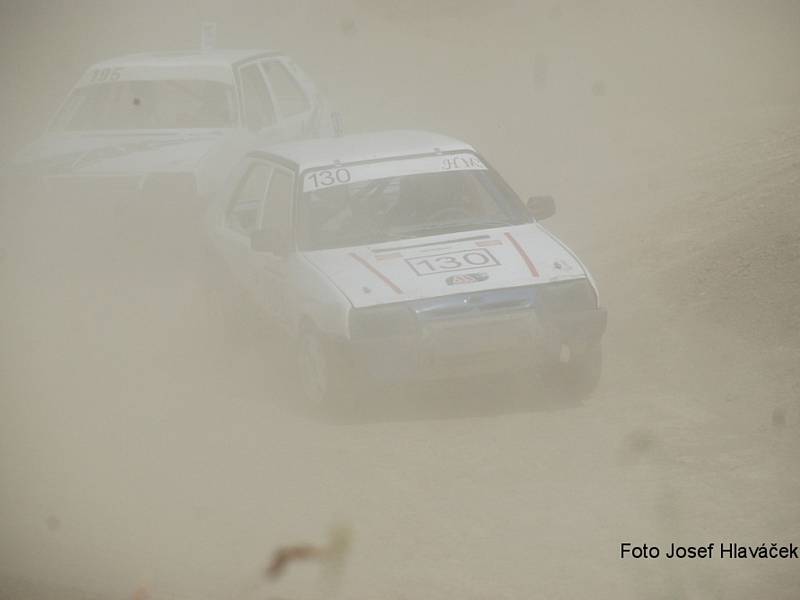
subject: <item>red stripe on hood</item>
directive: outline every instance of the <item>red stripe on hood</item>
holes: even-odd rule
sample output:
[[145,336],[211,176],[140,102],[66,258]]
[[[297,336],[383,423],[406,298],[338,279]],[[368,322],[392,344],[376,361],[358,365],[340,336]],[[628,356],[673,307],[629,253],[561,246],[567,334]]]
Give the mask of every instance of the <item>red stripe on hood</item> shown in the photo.
[[396,293],[401,294],[403,293],[401,289],[390,279],[374,267],[361,257],[354,253],[350,253],[350,256],[360,263],[378,277],[396,292]]
[[521,246],[513,236],[508,232],[506,232],[505,235],[510,241],[522,258],[532,275],[532,276],[537,278],[540,277],[539,273],[534,264],[530,258]]

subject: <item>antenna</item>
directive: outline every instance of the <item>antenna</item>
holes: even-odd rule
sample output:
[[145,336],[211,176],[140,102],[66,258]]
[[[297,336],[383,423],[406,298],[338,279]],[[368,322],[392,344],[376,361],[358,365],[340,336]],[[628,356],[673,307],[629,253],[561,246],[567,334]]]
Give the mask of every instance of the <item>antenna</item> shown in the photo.
[[203,22],[201,25],[201,47],[202,51],[211,51],[215,49],[217,36],[217,26],[216,22]]

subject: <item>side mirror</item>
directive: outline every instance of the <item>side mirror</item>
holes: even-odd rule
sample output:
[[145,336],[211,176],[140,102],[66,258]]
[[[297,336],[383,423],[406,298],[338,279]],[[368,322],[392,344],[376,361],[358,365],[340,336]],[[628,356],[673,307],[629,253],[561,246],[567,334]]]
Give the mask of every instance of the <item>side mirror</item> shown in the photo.
[[288,254],[288,244],[283,234],[275,228],[269,228],[267,229],[261,229],[253,231],[250,235],[250,245],[252,250],[256,252],[267,252],[282,256]]
[[552,216],[556,213],[555,201],[552,196],[534,196],[529,198],[526,204],[529,213],[537,220],[543,220]]

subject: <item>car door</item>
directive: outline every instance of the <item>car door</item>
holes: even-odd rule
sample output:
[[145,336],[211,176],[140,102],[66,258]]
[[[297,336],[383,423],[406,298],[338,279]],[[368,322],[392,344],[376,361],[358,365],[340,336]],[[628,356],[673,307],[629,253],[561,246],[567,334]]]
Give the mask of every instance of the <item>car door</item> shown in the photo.
[[289,299],[291,294],[288,267],[295,244],[293,226],[293,201],[295,186],[294,172],[280,165],[270,164],[271,175],[262,214],[261,227],[282,239],[285,250],[280,252],[261,252],[260,261],[263,303],[269,307],[270,313],[283,325],[288,321]]
[[317,136],[315,120],[313,90],[303,85],[296,75],[298,70],[292,63],[283,58],[274,58],[261,61],[260,65],[266,78],[274,100],[278,122],[277,126],[281,131],[281,135],[286,139],[304,139]]
[[265,197],[272,173],[272,167],[256,159],[248,159],[241,169],[241,175],[234,184],[233,192],[224,209],[217,233],[218,247],[236,281],[255,298],[261,298],[263,294],[261,256],[251,250],[251,235],[261,227]]

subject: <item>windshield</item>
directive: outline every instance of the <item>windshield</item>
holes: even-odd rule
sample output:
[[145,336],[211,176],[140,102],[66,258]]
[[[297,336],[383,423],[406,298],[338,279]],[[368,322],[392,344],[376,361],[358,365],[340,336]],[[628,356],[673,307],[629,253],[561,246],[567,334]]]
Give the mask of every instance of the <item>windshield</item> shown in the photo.
[[[482,169],[416,173],[355,181],[305,192],[298,210],[300,246],[308,250],[344,247],[384,242],[398,239],[419,237],[524,223],[531,221],[521,202],[500,177],[480,164]],[[319,181],[331,171],[323,170],[306,175],[306,181]],[[340,180],[350,177],[348,168],[340,168]]]
[[54,129],[69,131],[193,128],[210,128],[231,127],[236,120],[235,99],[233,87],[219,82],[198,80],[132,80],[103,83],[79,88],[73,91],[56,120]]

